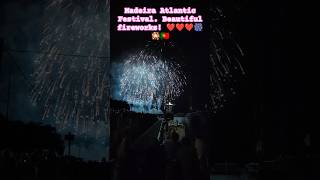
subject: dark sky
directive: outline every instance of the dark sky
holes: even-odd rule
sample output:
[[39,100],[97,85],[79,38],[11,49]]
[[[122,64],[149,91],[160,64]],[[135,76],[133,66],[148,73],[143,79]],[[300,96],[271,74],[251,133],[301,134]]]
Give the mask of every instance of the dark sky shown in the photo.
[[[233,10],[229,0],[222,3],[231,20],[231,25],[245,53],[242,63],[247,69],[247,73],[246,80],[239,86],[240,90],[232,102],[227,105],[223,112],[219,113],[216,119],[213,123],[213,136],[216,141],[215,147],[219,149],[219,144],[223,146],[218,152],[222,152],[226,149],[231,150],[226,154],[235,155],[235,152],[241,152],[245,155],[253,152],[254,144],[259,137],[260,131],[262,131],[262,138],[264,141],[267,154],[269,158],[285,153],[294,154],[300,152],[303,147],[303,139],[307,131],[316,137],[316,128],[312,126],[312,122],[310,118],[305,115],[306,107],[306,95],[307,64],[297,59],[301,50],[300,45],[297,41],[298,36],[292,36],[293,29],[289,15],[289,3],[285,1],[246,1],[242,3],[238,2],[239,11]],[[250,147],[250,143],[252,149],[242,147]],[[233,151],[236,149],[240,151]]]

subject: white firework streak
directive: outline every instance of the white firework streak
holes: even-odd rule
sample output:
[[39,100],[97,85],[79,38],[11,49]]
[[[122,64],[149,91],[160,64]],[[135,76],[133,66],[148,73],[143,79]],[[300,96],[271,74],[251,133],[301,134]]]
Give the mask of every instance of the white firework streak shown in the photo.
[[209,57],[211,65],[210,84],[210,93],[211,109],[214,114],[220,109],[224,107],[224,103],[228,100],[228,98],[236,93],[234,86],[236,82],[235,76],[238,74],[245,75],[245,72],[239,60],[243,56],[243,52],[238,43],[234,39],[231,32],[227,29],[226,17],[220,8],[216,7],[210,9],[209,25],[210,36]]
[[49,0],[46,6],[46,13],[44,17],[44,23],[40,48],[43,54],[39,55],[34,63],[34,72],[32,76],[34,80],[34,86],[32,90],[32,101],[42,108],[43,115],[43,119],[54,119],[57,127],[62,129],[68,126],[73,127],[80,133],[85,131],[88,123],[99,121],[106,121],[109,107],[109,60],[108,56],[109,44],[109,18],[108,20],[109,5],[109,1],[89,0],[80,1],[70,0]]

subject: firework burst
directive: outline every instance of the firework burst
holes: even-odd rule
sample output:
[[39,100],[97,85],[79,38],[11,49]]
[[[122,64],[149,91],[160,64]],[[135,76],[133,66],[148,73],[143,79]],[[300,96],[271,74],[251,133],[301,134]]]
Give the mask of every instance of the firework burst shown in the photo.
[[174,102],[175,99],[181,95],[186,84],[186,77],[182,70],[181,66],[173,60],[165,57],[162,48],[147,45],[145,48],[132,55],[131,53],[124,61],[122,68],[119,82],[120,86],[120,95],[121,99],[136,107],[144,107],[141,109],[134,109],[137,111],[148,111],[153,110],[160,112],[160,109],[163,103]]

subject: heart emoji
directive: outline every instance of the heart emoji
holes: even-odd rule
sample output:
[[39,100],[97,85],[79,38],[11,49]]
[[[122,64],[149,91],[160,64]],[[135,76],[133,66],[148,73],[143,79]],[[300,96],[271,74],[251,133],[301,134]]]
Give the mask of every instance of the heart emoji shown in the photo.
[[175,24],[171,23],[173,24],[168,23],[167,26],[168,30],[171,31],[175,28]]
[[184,24],[176,24],[176,28],[180,31],[184,28]]
[[185,24],[185,28],[189,31],[193,28],[193,24],[191,23],[189,24]]

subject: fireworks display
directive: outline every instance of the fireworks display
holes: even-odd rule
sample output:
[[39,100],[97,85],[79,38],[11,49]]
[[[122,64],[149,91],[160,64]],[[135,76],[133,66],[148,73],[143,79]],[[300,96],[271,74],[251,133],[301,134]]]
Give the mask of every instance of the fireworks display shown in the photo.
[[133,54],[131,54],[125,59],[120,71],[119,85],[120,87],[119,93],[120,99],[125,101],[132,105],[132,110],[140,112],[148,112],[157,113],[161,112],[161,107],[163,103],[174,102],[175,99],[180,96],[183,91],[186,84],[186,77],[179,64],[172,59],[167,58],[163,55],[161,46],[152,46],[149,44],[143,49]]
[[216,7],[210,9],[209,24],[209,32],[210,40],[209,53],[209,58],[211,66],[210,81],[210,95],[211,109],[213,113],[217,113],[219,109],[223,108],[225,103],[228,99],[232,95],[236,94],[235,84],[236,80],[235,76],[240,75],[244,75],[245,71],[239,61],[239,58],[243,57],[243,52],[238,43],[234,39],[231,30],[229,32],[227,19],[223,12],[220,8]]
[[108,17],[109,9],[108,1],[90,0],[79,1],[73,0],[49,0],[46,5],[46,12],[43,19],[44,23],[40,45],[41,54],[37,57],[34,63],[34,72],[32,76],[34,80],[34,85],[32,91],[32,101],[40,107],[43,115],[43,119],[50,119],[55,121],[55,125],[60,129],[71,127],[80,133],[85,133],[88,126],[94,126],[95,123],[107,120],[108,109],[109,105],[109,56],[109,21]]

